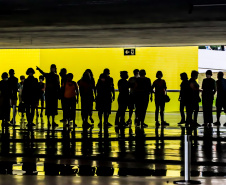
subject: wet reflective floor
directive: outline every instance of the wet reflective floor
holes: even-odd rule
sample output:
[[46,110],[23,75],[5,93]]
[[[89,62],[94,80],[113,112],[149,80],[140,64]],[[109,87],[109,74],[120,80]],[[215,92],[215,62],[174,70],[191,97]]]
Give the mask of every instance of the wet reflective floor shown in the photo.
[[[166,113],[165,117],[166,121],[170,123],[170,127],[155,127],[153,113],[147,113],[146,122],[149,126],[148,128],[135,127],[134,124],[129,128],[122,129],[114,126],[108,129],[101,129],[97,127],[98,121],[97,112],[93,113],[94,122],[94,127],[90,129],[83,129],[79,110],[77,113],[76,124],[79,126],[74,130],[70,127],[64,127],[60,121],[62,118],[62,111],[59,111],[59,115],[55,118],[60,127],[48,129],[46,116],[43,119],[35,117],[36,124],[31,131],[26,128],[26,120],[17,115],[16,122],[17,127],[1,130],[0,139],[0,174],[29,175],[49,175],[60,176],[64,175],[79,176],[110,176],[114,177],[123,176],[151,176],[155,177],[159,176],[174,177],[184,176],[183,165],[184,145],[183,136],[188,130],[183,126],[177,126],[180,119],[179,113]],[[201,127],[188,131],[192,133],[192,168],[191,175],[199,177],[218,176],[226,176],[226,142],[225,133],[226,127],[221,126],[217,127],[211,127]],[[114,125],[115,112],[110,117],[109,122]],[[226,117],[222,115],[221,119],[222,125],[226,121]],[[199,113],[199,123],[202,123],[202,113]]]

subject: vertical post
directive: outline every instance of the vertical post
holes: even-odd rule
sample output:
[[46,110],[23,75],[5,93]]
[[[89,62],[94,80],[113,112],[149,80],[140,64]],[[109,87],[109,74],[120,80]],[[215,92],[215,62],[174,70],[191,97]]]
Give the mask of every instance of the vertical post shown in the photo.
[[190,179],[191,173],[191,136],[189,135],[184,135],[184,180],[174,181],[174,184],[201,184],[201,182],[199,181],[192,180]]
[[190,170],[191,154],[191,146],[190,137],[189,135],[185,135],[184,138],[184,145],[185,143],[184,150],[184,173],[185,181],[190,181]]

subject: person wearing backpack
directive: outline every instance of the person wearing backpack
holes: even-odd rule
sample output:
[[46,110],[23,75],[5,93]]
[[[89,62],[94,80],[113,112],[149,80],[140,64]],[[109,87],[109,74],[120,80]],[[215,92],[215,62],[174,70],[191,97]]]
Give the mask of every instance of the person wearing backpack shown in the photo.
[[72,73],[68,73],[66,82],[63,83],[61,89],[62,87],[62,90],[64,98],[65,117],[66,118],[68,122],[72,120],[73,122],[73,128],[77,127],[76,123],[75,125],[76,107],[77,102],[78,104],[79,96],[78,87],[76,82],[71,80],[73,80],[73,75]]

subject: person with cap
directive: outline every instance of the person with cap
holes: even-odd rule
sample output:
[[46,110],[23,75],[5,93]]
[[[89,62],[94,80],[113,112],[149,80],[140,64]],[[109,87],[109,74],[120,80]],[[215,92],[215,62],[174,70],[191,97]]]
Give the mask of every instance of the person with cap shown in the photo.
[[34,69],[32,68],[28,68],[26,72],[26,73],[28,76],[24,81],[24,83],[22,93],[22,101],[24,102],[26,111],[26,115],[28,124],[27,123],[28,128],[33,128],[31,127],[36,125],[33,122],[34,115],[36,106],[37,106],[39,97],[38,86],[38,79],[33,76],[35,73]]
[[59,125],[55,123],[55,117],[58,113],[57,108],[58,110],[58,102],[59,94],[60,90],[59,77],[56,73],[57,73],[57,69],[55,64],[52,64],[50,68],[50,72],[48,73],[43,72],[39,67],[35,68],[45,77],[46,81],[45,98],[46,110],[45,114],[47,115],[48,123],[48,127],[50,127],[51,126],[50,121],[50,115],[52,118],[52,126],[53,128],[58,126]]
[[216,92],[216,83],[214,79],[210,77],[212,76],[212,70],[207,70],[206,73],[206,77],[207,78],[203,79],[202,86],[202,102],[203,112],[204,122],[203,126],[211,125],[213,122],[213,114],[212,110],[213,106],[214,95]]
[[129,82],[127,81],[128,77],[128,72],[126,71],[121,71],[120,74],[121,79],[118,82],[118,88],[119,92],[118,101],[118,110],[116,114],[115,122],[115,126],[126,126],[125,123],[125,113],[128,106],[129,96]]
[[5,71],[3,74],[2,72],[2,80],[0,82],[0,119],[2,120],[2,124],[3,128],[5,125],[6,127],[8,126],[8,122],[10,119],[10,103],[11,93],[8,81],[8,75]]
[[11,123],[14,127],[16,123],[16,111],[17,99],[18,85],[19,87],[18,82],[18,78],[15,77],[15,73],[14,69],[10,69],[9,72],[9,76],[10,76],[8,80],[9,86],[11,92],[10,95],[11,93],[10,102],[11,106],[13,109],[13,116],[11,122]]

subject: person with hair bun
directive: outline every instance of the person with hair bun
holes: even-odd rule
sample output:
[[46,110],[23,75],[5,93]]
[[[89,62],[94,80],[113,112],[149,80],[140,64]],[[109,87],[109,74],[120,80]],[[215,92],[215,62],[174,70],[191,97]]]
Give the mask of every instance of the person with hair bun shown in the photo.
[[28,128],[33,128],[31,127],[36,125],[33,122],[34,115],[36,106],[37,106],[38,102],[39,95],[38,92],[38,79],[33,76],[35,73],[34,69],[32,68],[28,68],[26,73],[28,76],[24,81],[24,83],[22,93],[22,101],[24,102],[26,111],[26,115],[28,124],[27,123]]
[[207,78],[203,79],[202,86],[202,104],[203,112],[204,122],[203,126],[207,126],[208,124],[212,124],[213,122],[213,116],[212,109],[213,105],[214,95],[216,92],[216,83],[214,79],[210,77],[212,76],[212,70],[207,70],[206,73],[206,77]]
[[8,75],[5,71],[3,74],[2,72],[2,80],[0,82],[0,113],[0,118],[2,121],[2,126],[8,126],[8,122],[10,119],[10,103],[11,93],[8,81]]

